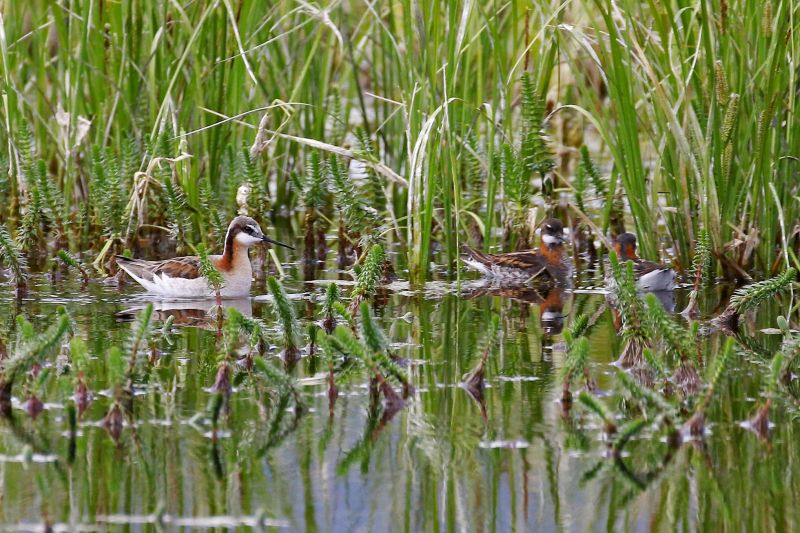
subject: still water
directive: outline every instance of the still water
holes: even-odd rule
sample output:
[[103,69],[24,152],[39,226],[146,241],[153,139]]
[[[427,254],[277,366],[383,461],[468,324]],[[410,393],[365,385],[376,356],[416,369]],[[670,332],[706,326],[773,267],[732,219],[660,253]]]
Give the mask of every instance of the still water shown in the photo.
[[[339,398],[330,413],[323,366],[317,357],[304,357],[293,371],[308,409],[300,414],[271,400],[270,391],[247,378],[237,383],[217,439],[213,439],[207,416],[218,358],[218,337],[202,306],[156,304],[158,318],[175,315],[174,327],[165,333],[157,323],[150,358],[139,363],[133,419],[116,443],[101,423],[110,403],[105,353],[111,345],[123,345],[132,325],[116,314],[145,305],[139,288],[38,280],[26,298],[16,304],[8,286],[0,288],[0,331],[13,351],[16,315],[22,313],[39,332],[52,322],[58,306],[65,306],[92,356],[86,380],[94,399],[78,423],[77,437],[70,443],[65,407],[73,400],[73,389],[52,378],[45,386],[30,378],[15,387],[13,419],[0,422],[0,522],[5,530],[40,530],[46,522],[57,530],[241,530],[274,528],[301,531],[555,531],[798,530],[800,471],[794,411],[786,405],[773,410],[771,438],[764,440],[741,426],[763,395],[761,379],[767,359],[739,350],[709,412],[707,437],[671,451],[661,437],[639,433],[619,460],[608,456],[600,421],[578,403],[568,412],[562,410],[559,371],[565,358],[562,329],[580,313],[590,317],[591,372],[606,403],[624,410],[624,400],[615,388],[614,365],[622,345],[604,296],[593,290],[491,291],[444,281],[413,289],[399,283],[384,291],[373,307],[398,356],[406,360],[415,390],[402,410],[387,418],[380,403],[371,402],[366,374],[351,376],[340,384]],[[304,327],[319,318],[325,283],[302,283],[291,270],[284,283]],[[482,340],[495,315],[501,320],[497,340],[489,345],[483,400],[474,398],[459,384],[481,359]],[[269,298],[225,302],[275,328],[275,344],[280,338]],[[750,331],[774,325],[774,316],[785,311],[778,302],[759,314]],[[44,401],[45,411],[34,421],[27,415],[24,402],[33,391]],[[705,296],[704,311],[710,315],[724,296],[724,289]],[[768,351],[778,347],[778,339],[762,335],[752,338]],[[702,330],[712,351],[722,345],[723,335]],[[686,291],[676,291],[675,301],[664,302],[680,310],[686,303]],[[64,363],[60,355],[45,364],[58,374]],[[281,348],[272,345],[267,356],[278,357]]]

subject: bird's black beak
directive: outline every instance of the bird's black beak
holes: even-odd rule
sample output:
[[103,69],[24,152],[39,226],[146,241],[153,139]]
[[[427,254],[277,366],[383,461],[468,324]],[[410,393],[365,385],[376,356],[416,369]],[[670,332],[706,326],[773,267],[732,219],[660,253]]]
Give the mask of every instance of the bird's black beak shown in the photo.
[[262,235],[262,241],[265,242],[277,245],[293,250],[295,250],[296,249],[292,246],[281,242],[270,238],[264,235]]

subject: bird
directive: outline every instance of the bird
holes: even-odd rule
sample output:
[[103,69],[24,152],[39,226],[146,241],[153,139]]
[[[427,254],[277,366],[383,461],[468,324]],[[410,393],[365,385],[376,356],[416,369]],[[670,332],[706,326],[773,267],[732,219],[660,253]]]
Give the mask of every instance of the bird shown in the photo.
[[463,250],[465,255],[462,259],[468,266],[481,273],[487,278],[499,283],[511,284],[529,281],[540,276],[546,276],[559,283],[567,282],[572,273],[572,264],[566,253],[564,245],[566,240],[563,234],[563,225],[561,221],[555,218],[545,219],[542,225],[541,245],[539,249],[499,254],[487,254],[473,249],[465,245]]
[[[149,292],[165,297],[187,299],[207,298],[216,294],[210,289],[207,279],[202,276],[200,270],[200,259],[196,256],[187,256],[157,261],[128,258],[116,255],[117,264],[137,282]],[[285,247],[294,250],[292,246],[267,237],[254,219],[246,216],[237,216],[230,223],[227,231],[222,255],[210,255],[209,259],[213,266],[219,270],[224,282],[219,294],[223,298],[234,298],[248,296],[252,281],[252,268],[247,250],[254,244],[265,242]]]
[[[637,289],[644,292],[672,291],[675,287],[675,271],[662,264],[641,259],[636,254],[636,235],[626,232],[617,236],[613,245],[620,262],[633,261],[633,271]],[[616,285],[612,277],[608,280],[613,289]]]

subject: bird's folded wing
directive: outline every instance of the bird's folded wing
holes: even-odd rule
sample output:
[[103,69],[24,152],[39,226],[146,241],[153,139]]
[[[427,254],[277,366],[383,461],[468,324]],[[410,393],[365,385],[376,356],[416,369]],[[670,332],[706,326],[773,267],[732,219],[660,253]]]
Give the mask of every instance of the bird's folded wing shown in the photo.
[[640,260],[634,264],[634,273],[639,277],[649,274],[656,271],[663,270],[669,270],[668,268],[661,264],[654,262],[644,260]]
[[117,260],[120,265],[143,279],[151,280],[156,276],[165,276],[171,278],[194,279],[200,277],[200,263],[198,257],[194,256],[187,256],[159,261],[149,261],[117,257]]
[[499,266],[528,270],[535,269],[537,270],[545,268],[547,265],[546,259],[541,255],[530,251],[523,251],[510,253],[493,255],[488,256],[493,264]]

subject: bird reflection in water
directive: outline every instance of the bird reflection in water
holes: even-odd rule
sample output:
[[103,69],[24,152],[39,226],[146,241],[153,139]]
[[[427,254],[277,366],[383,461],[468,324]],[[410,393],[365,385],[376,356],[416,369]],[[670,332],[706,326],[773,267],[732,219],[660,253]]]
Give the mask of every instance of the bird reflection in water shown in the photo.
[[[165,322],[169,317],[173,317],[173,324],[177,326],[214,327],[217,321],[217,307],[214,299],[206,300],[162,301],[152,301],[153,307],[153,320]],[[222,312],[226,315],[227,309],[234,308],[246,317],[252,317],[252,302],[250,298],[240,298],[222,300]],[[143,302],[119,312],[115,316],[120,320],[126,321],[135,319],[136,315],[145,308],[148,302]]]
[[550,337],[560,334],[563,329],[565,316],[563,312],[564,304],[564,289],[557,286],[543,286],[539,287],[523,286],[509,286],[501,287],[493,285],[482,284],[468,289],[465,297],[470,299],[485,296],[496,296],[525,304],[538,306],[541,327],[545,337]]

